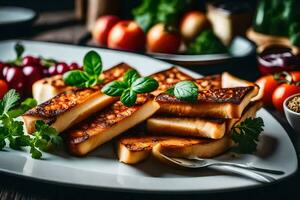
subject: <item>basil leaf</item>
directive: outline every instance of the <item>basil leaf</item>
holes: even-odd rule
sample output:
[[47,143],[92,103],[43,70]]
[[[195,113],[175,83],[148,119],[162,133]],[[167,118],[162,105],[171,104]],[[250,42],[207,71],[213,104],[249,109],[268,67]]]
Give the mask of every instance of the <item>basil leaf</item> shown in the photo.
[[120,100],[125,106],[130,107],[134,105],[136,101],[137,97],[137,94],[129,88],[125,90],[122,94]]
[[129,85],[127,86],[131,86],[133,82],[137,80],[139,77],[140,79],[140,77],[139,73],[135,70],[130,70],[125,73],[123,81]]
[[174,87],[172,87],[168,89],[165,93],[170,94],[168,95],[173,95],[174,97]]
[[133,82],[132,86],[132,90],[137,93],[139,94],[142,93],[148,93],[153,91],[158,88],[158,83],[155,79],[148,77],[142,77]]
[[121,96],[124,91],[125,90],[126,90],[128,86],[124,82],[120,81],[115,81],[111,82],[107,84],[103,87],[101,91],[105,94],[109,96]]
[[80,87],[84,87],[85,81],[86,83],[89,79],[88,75],[83,72],[79,70],[71,70],[73,71],[69,71],[65,73],[64,72],[63,78],[64,82],[68,85],[70,85]]
[[179,100],[188,101],[192,102],[197,100],[198,96],[198,88],[196,84],[190,81],[182,81],[178,83],[177,83],[174,88],[174,94]]
[[98,53],[97,53],[94,51],[89,51],[85,56],[83,62],[84,66],[83,68],[86,73],[90,76],[94,76],[98,78],[100,74],[102,71],[102,62],[101,58]]

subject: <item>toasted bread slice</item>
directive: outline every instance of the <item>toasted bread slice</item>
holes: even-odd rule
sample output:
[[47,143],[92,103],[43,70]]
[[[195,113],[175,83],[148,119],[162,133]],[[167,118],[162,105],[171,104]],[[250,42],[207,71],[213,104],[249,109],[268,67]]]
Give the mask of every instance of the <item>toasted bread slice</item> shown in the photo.
[[198,97],[197,101],[193,103],[179,100],[175,96],[165,93],[160,94],[156,97],[156,101],[160,104],[160,108],[159,113],[164,114],[177,116],[196,117],[203,117],[226,118],[240,118],[242,113],[244,109],[249,103],[252,97],[257,96],[257,89],[256,91],[252,85],[248,87],[222,88],[218,89],[200,90],[198,93]]
[[161,159],[161,154],[171,157],[183,158],[196,157],[207,158],[211,158],[221,154],[225,152],[232,146],[232,142],[229,135],[217,140],[209,139],[201,138],[203,139],[185,138],[170,138],[166,140],[162,140],[162,141],[153,146],[152,152],[155,157]]
[[256,101],[261,99],[263,94],[262,95],[262,90],[259,90],[259,86],[252,82],[238,78],[227,72],[223,72],[221,76],[222,76],[221,81],[222,88],[226,88],[241,87],[254,86],[254,90],[258,91],[257,92],[257,95],[252,98],[251,101]]
[[[55,76],[49,77],[41,79],[35,82],[32,87],[33,97],[37,100],[38,104],[40,104],[52,98],[61,93],[71,89],[77,89],[74,87],[69,86],[64,83],[62,75],[57,75]],[[130,68],[127,64],[123,63],[121,63],[109,69],[104,71],[101,75],[105,83],[115,80],[119,78],[124,75],[124,70],[126,71]]]
[[219,139],[223,137],[226,133],[230,131],[232,127],[240,121],[244,121],[246,119],[250,117],[255,117],[256,112],[260,109],[262,105],[261,101],[256,101],[250,103],[244,110],[242,115],[240,119],[220,119],[200,118],[196,117],[196,118],[181,117],[159,116],[153,116],[147,120],[147,131],[156,135],[164,135],[162,136],[168,135],[190,137],[198,137],[204,138]]
[[174,67],[170,67],[172,68],[162,71],[158,72],[152,75],[153,78],[158,81],[159,85],[158,89],[154,91],[151,93],[156,96],[157,95],[160,93],[165,91],[177,83],[184,80],[190,80],[194,79],[190,76],[181,71],[178,68]]
[[155,133],[155,135],[170,135],[177,136],[196,137],[218,139],[223,137],[226,131],[226,119],[218,119],[200,118],[174,117],[156,116],[148,119],[147,122],[147,131],[151,133]]
[[222,85],[220,84],[222,83],[221,80],[221,75],[210,75],[212,76],[207,76],[194,80],[194,81],[197,85],[199,89],[199,90],[203,90],[216,89],[221,88]]
[[228,150],[231,146],[231,139],[227,136],[222,138],[218,140],[198,138],[188,138],[172,136],[153,136],[150,135],[146,136],[129,136],[121,138],[118,142],[118,153],[119,161],[128,164],[135,164],[144,160],[153,153],[155,156],[159,157],[158,151],[168,156],[177,157],[182,157],[197,156],[205,158],[213,157],[222,153]]
[[107,108],[86,120],[84,120],[81,124],[70,130],[66,132],[67,137],[66,141],[68,149],[70,153],[77,156],[81,156],[85,155],[99,146],[117,136],[132,127],[145,120],[155,113],[159,109],[159,105],[154,101],[154,95],[139,95],[139,96],[135,105],[131,107],[126,107],[119,101],[113,104]]
[[100,90],[102,86],[111,81],[122,78],[126,71],[132,68],[126,64],[122,63],[105,72],[106,79],[104,79],[103,83],[92,88],[78,89],[71,89],[59,94],[47,101],[28,111],[22,116],[28,133],[34,132],[35,128],[35,122],[38,120],[42,120],[53,127],[59,132],[63,131],[75,124],[81,121],[90,115],[102,109],[112,103],[118,100],[118,98],[105,95]]
[[55,75],[55,76],[44,78],[37,81],[33,84],[32,89],[33,98],[37,100],[38,104],[40,104],[46,101],[63,92],[75,88],[70,86],[65,85],[65,84],[62,78],[62,75]]
[[229,133],[232,128],[233,127],[244,121],[248,118],[255,118],[256,116],[257,111],[261,108],[262,108],[263,104],[262,101],[258,100],[257,101],[253,101],[249,103],[249,104],[245,109],[243,113],[243,114],[240,119],[232,119],[226,120],[226,133]]
[[[80,131],[74,129],[67,132],[68,137],[66,138],[66,142],[69,146],[69,150],[73,155],[77,155],[79,156],[84,155],[93,150],[93,149],[107,141],[107,140],[102,138],[101,134],[102,130],[99,129],[96,131],[100,134],[99,139],[92,137],[83,142],[80,142],[75,144],[74,141],[80,141]],[[158,94],[164,91],[179,81],[191,79],[191,77],[182,72],[176,67],[172,67],[172,68],[156,73],[151,76],[159,82],[159,87],[156,91],[152,92],[152,96]],[[104,112],[110,112],[114,113],[116,111],[114,110],[115,106],[113,105],[109,108],[105,109],[105,111],[98,113],[97,117],[98,116],[102,116]],[[95,119],[93,123],[93,120],[88,123],[87,121],[83,122],[91,125],[101,123]],[[152,111],[158,104],[152,102],[153,107]],[[108,139],[110,139],[116,136],[121,133],[120,131],[118,134],[112,134],[112,137]],[[148,118],[146,112],[144,118],[140,118],[144,120]],[[136,123],[128,123],[129,128]],[[130,111],[132,109],[127,107],[128,111],[124,110],[125,113]],[[121,131],[124,131],[128,129],[122,128]],[[87,125],[86,125],[87,129],[92,128]],[[111,130],[103,130],[104,132],[108,132]],[[118,105],[122,103],[118,102],[115,104]],[[135,121],[140,122],[137,118]],[[154,111],[157,111],[158,107],[157,109]],[[128,122],[123,122],[126,123]]]

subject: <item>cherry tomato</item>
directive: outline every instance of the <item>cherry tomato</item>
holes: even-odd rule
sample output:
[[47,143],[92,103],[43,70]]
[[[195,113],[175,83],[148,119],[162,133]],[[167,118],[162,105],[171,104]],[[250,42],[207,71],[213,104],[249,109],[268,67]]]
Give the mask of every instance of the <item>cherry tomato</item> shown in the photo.
[[3,70],[3,69],[5,65],[4,63],[0,62],[0,79],[3,78],[3,72],[2,74]]
[[270,106],[272,105],[272,95],[275,90],[280,84],[279,82],[274,79],[273,75],[268,75],[260,78],[256,81],[256,84],[261,88],[259,89],[263,91],[263,99],[262,99],[264,104]]
[[292,76],[293,82],[299,82],[300,80],[300,71],[293,71],[288,73]]
[[24,66],[22,70],[23,72],[24,78],[26,79],[25,84],[26,91],[26,95],[28,95],[28,96],[32,94],[32,87],[33,83],[39,80],[43,77],[42,74],[42,66],[38,66],[28,65],[26,66]]
[[10,88],[12,88],[16,89],[19,93],[23,94],[24,93],[25,85],[25,78],[23,74],[22,69],[23,68],[19,67],[13,66],[15,67],[9,67],[6,74],[5,79],[7,82]]
[[8,70],[11,66],[10,64],[5,64],[7,63],[3,64],[2,68],[1,73],[2,78],[5,78],[6,75]]
[[82,68],[76,63],[74,62],[69,65],[69,70],[74,70]]
[[48,68],[48,74],[51,76],[57,75],[58,74],[57,70],[56,65],[52,65],[52,66]]
[[165,25],[161,24],[157,24],[151,28],[147,34],[147,50],[150,52],[169,53],[176,53],[178,50],[180,46],[181,42],[181,38],[179,34],[173,33],[170,32],[166,30]]
[[7,92],[8,90],[8,86],[6,82],[4,80],[0,80],[0,99],[2,99]]
[[56,70],[57,74],[61,74],[61,75],[68,71],[69,71],[69,67],[66,63],[60,62],[62,63],[57,63],[56,66]]
[[284,83],[277,87],[275,91],[273,93],[272,97],[272,101],[274,106],[278,111],[283,112],[283,103],[285,99],[292,95],[297,94],[295,93],[300,93],[300,86],[296,86],[298,85]]
[[24,66],[27,65],[40,65],[40,59],[32,56],[25,56],[22,61],[22,63]]

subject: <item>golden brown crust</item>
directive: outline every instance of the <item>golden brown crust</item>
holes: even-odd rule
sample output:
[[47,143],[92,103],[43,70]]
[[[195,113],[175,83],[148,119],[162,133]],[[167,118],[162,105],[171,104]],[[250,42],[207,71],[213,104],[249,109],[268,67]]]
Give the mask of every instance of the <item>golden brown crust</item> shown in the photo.
[[200,90],[198,93],[198,97],[197,102],[193,103],[182,101],[176,98],[175,96],[165,93],[160,94],[156,97],[156,101],[161,104],[166,103],[178,103],[187,104],[208,103],[226,103],[239,104],[243,99],[250,91],[254,89],[253,85],[248,87],[243,87],[227,88],[223,88],[204,90]]
[[206,76],[202,78],[196,79],[195,82],[197,85],[199,89],[199,90],[203,90],[216,89],[221,88],[221,75],[212,75],[210,76]]
[[93,136],[91,133],[96,133],[101,132],[111,127],[124,119],[130,116],[139,109],[140,109],[143,104],[149,100],[155,98],[150,94],[142,94],[138,96],[135,106],[130,107],[126,107],[119,101],[115,103],[103,110],[101,112],[91,116],[87,119],[83,121],[78,125],[74,127],[74,128],[67,132],[68,138],[68,144],[77,144],[82,142]]
[[[51,99],[41,104],[25,113],[24,116],[35,116],[45,118],[54,118],[59,115],[71,109],[77,105],[82,103],[93,95],[100,92],[100,88],[102,88],[105,84],[114,80],[122,78],[126,71],[133,68],[124,63],[122,63],[112,68],[107,70],[103,73],[104,81],[100,84],[92,88],[86,88],[82,89],[74,88],[57,95]],[[53,84],[57,84],[61,81],[56,80]],[[62,87],[61,83],[59,87]]]
[[192,78],[192,77],[179,70],[179,69],[175,67],[171,67],[170,69],[156,73],[151,76],[159,82],[159,86],[157,90],[162,91],[164,91],[168,89],[177,83],[177,82],[185,80],[191,80]]

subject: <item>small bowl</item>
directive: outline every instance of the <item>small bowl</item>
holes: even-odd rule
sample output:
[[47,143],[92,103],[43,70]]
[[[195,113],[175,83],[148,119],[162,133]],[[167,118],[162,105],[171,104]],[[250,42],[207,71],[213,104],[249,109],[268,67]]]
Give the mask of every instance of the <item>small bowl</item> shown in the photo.
[[289,109],[287,105],[289,101],[290,100],[294,97],[296,96],[300,96],[300,93],[298,93],[296,94],[291,96],[286,99],[283,104],[285,115],[287,119],[287,120],[289,123],[294,129],[297,133],[300,133],[300,113],[298,113]]

